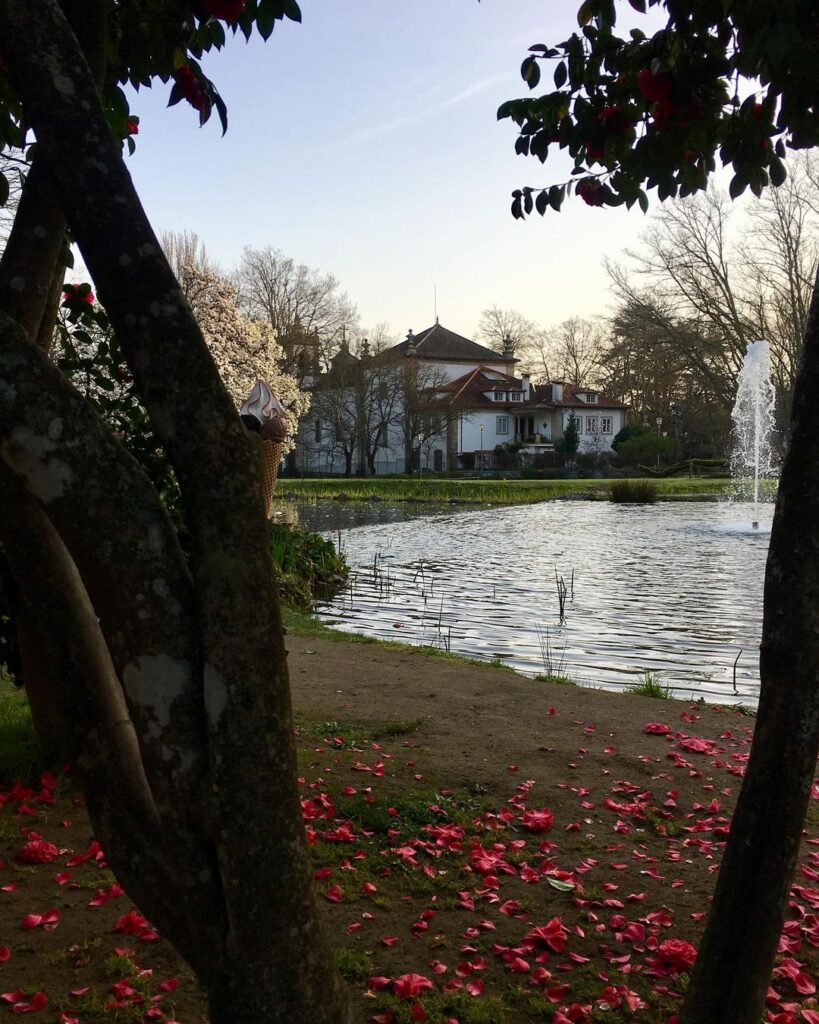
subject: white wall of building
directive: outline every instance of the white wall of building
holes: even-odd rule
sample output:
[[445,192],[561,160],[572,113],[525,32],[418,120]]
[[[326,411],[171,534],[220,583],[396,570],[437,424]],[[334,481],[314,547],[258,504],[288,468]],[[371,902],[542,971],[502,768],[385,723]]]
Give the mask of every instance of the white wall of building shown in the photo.
[[590,404],[588,408],[567,409],[563,411],[561,429],[565,429],[572,415],[577,419],[580,439],[579,452],[606,452],[612,450],[612,441],[625,423],[625,414],[623,410],[600,408]]

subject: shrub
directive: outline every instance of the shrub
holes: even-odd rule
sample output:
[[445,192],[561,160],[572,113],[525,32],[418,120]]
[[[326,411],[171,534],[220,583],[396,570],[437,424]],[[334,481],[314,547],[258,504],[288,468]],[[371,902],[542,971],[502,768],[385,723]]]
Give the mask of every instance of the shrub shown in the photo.
[[610,500],[618,503],[655,503],[657,499],[657,487],[649,481],[619,480],[612,483],[610,489]]
[[619,443],[617,450],[618,458],[624,463],[654,462],[658,457],[664,459],[674,458],[675,442],[672,438],[658,436],[649,432],[645,432]]
[[649,427],[644,424],[629,423],[623,426],[620,431],[616,434],[612,442],[612,448],[619,452],[621,444],[626,442],[636,437],[641,437],[650,433]]
[[308,609],[318,600],[328,599],[342,587],[349,571],[344,555],[337,550],[332,542],[318,535],[293,526],[272,522],[268,523],[271,554],[276,569],[281,600],[298,608]]
[[580,425],[578,418],[572,415],[564,427],[562,439],[557,442],[555,449],[568,455],[572,455],[576,453],[579,447],[580,435],[579,429]]

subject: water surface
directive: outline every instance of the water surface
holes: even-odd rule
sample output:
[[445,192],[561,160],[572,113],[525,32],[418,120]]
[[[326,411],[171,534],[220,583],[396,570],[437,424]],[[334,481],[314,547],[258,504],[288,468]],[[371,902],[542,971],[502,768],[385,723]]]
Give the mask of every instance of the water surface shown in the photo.
[[[558,501],[534,505],[421,515],[423,510],[378,506],[373,513],[378,522],[344,529],[341,540],[352,571],[349,586],[333,603],[318,608],[319,617],[336,628],[438,647],[482,659],[497,658],[532,676],[551,668],[586,684],[618,689],[633,684],[643,671],[655,672],[677,695],[755,704],[758,691],[758,652],[762,615],[762,588],[773,506],[762,506],[759,530],[752,529],[749,506],[695,502],[634,506],[600,502]],[[557,577],[567,585],[564,622],[560,622]]]

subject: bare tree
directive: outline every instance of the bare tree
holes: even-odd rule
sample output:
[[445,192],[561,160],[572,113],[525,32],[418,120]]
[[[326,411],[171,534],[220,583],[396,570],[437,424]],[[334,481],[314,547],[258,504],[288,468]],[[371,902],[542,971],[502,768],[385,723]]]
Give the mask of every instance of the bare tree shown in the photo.
[[547,332],[533,321],[525,317],[518,310],[504,309],[494,305],[482,311],[476,337],[498,352],[510,345],[518,361],[518,371],[531,373],[545,380],[550,380]]
[[338,350],[343,330],[350,330],[358,323],[357,309],[332,274],[325,274],[296,262],[277,249],[268,246],[262,249],[245,248],[237,274],[239,302],[242,309],[250,319],[265,320],[273,329],[285,355],[285,368],[301,381],[319,372],[322,353]]
[[759,335],[770,341],[773,378],[782,409],[782,418],[787,419],[796,376],[796,367],[805,332],[813,282],[813,272],[819,258],[819,220],[816,209],[816,191],[811,182],[810,169],[819,165],[807,155],[793,157],[791,172],[782,187],[767,190],[750,208],[750,222],[737,251],[742,265],[743,297]]
[[416,357],[406,357],[398,367],[398,384],[400,388],[400,403],[397,422],[403,442],[406,469],[420,465],[422,453],[428,455],[433,443],[440,438],[445,439],[450,424],[460,416],[460,410],[446,390],[450,380],[444,368],[431,363],[426,363]]
[[401,377],[394,358],[390,357],[389,350],[397,340],[391,333],[388,325],[381,323],[368,332],[362,332],[357,345],[357,349],[362,369],[361,380],[355,396],[359,426],[359,443],[362,456],[362,471],[366,459],[366,471],[375,476],[378,451],[388,448],[391,433],[399,418],[402,398]]
[[536,324],[522,315],[518,310],[504,309],[494,305],[482,311],[477,331],[477,337],[499,353],[509,344],[516,353],[530,342],[538,329]]
[[601,320],[572,317],[562,322],[549,336],[550,364],[556,380],[562,380],[578,386],[595,386],[598,381],[603,361],[607,337],[606,324]]
[[682,349],[691,370],[702,374],[726,408],[733,404],[736,379],[749,342],[763,336],[770,342],[780,418],[786,420],[807,318],[813,271],[817,257],[817,223],[812,176],[816,177],[815,162],[796,156],[788,181],[779,189],[771,189],[749,207],[750,223],[743,233],[732,233],[730,221],[732,210],[728,198],[716,189],[663,206],[642,238],[643,249],[630,253],[632,273],[615,264],[608,267],[617,297],[632,308],[642,307],[648,318]]

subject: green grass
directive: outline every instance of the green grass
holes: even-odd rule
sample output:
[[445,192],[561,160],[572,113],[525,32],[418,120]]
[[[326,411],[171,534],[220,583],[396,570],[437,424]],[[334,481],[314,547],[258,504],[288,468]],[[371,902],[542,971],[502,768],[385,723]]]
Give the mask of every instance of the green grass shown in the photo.
[[[532,503],[579,494],[602,500],[608,499],[612,481],[605,479],[543,480],[463,479],[433,479],[370,477],[371,478],[281,479],[275,499],[375,501],[508,505]],[[683,499],[699,496],[714,498],[730,493],[733,485],[729,479],[668,478],[651,481],[660,500]]]
[[645,670],[640,677],[639,681],[625,688],[625,692],[635,695],[650,697],[658,699],[671,699],[670,688],[661,683],[659,675],[648,670]]
[[559,685],[577,685],[574,679],[567,675],[562,674],[540,673],[534,677],[536,681],[549,683]]
[[16,688],[8,678],[0,674],[0,783],[29,778],[42,768],[42,757],[40,747],[35,735],[27,700],[24,692]]

